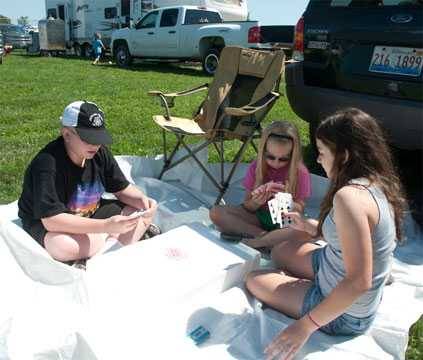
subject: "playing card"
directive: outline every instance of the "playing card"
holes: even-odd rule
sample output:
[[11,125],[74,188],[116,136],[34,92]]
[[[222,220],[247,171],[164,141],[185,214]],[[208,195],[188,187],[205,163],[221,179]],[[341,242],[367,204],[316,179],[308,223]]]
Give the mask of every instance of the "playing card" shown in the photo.
[[275,196],[275,199],[277,199],[277,204],[278,208],[277,213],[277,221],[280,225],[280,228],[284,228],[289,226],[291,224],[292,220],[290,216],[288,216],[282,215],[282,212],[289,212],[292,210],[293,202],[292,195],[289,193],[278,192]]
[[278,205],[278,200],[275,198],[272,199],[268,201],[268,206],[272,221],[273,224],[277,223]]

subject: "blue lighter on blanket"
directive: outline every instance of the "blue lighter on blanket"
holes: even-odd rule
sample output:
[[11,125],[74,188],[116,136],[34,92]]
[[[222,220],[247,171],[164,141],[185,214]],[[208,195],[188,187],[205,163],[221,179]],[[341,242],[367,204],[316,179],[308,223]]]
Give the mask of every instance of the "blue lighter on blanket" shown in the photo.
[[188,336],[194,341],[196,345],[199,345],[206,341],[210,336],[210,332],[202,326],[198,326],[198,327],[191,332],[190,332]]

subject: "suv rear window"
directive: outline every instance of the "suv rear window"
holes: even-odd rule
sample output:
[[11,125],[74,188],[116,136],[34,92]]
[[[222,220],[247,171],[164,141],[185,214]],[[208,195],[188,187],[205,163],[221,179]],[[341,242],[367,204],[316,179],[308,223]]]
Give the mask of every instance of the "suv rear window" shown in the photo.
[[422,0],[310,0],[310,5],[312,6],[349,7],[373,7],[396,6],[404,6],[423,5]]

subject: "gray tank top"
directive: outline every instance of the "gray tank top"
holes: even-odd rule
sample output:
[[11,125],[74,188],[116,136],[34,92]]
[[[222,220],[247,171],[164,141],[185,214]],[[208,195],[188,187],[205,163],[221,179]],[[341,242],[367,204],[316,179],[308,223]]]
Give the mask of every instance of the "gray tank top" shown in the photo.
[[[369,186],[369,181],[366,179],[356,179],[349,182],[352,184],[363,185],[370,193],[377,204],[379,211],[379,220],[372,233],[373,263],[372,287],[355,301],[346,311],[347,314],[357,317],[362,318],[369,316],[375,313],[382,297],[383,288],[389,276],[392,264],[393,256],[393,252],[396,246],[396,232],[393,211],[382,190],[376,186]],[[345,269],[339,240],[334,220],[333,208],[323,222],[322,231],[324,239],[327,243],[322,252],[322,256],[319,269],[317,275],[317,282],[321,289],[322,293],[325,297],[330,293],[345,276]]]

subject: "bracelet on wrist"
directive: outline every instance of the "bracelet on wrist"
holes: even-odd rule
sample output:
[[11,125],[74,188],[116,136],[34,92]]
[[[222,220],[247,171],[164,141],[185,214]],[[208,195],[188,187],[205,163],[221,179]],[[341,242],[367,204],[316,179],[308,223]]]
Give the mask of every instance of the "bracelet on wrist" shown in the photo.
[[307,313],[307,316],[308,318],[316,327],[318,329],[322,326],[320,325],[311,317],[310,313]]

